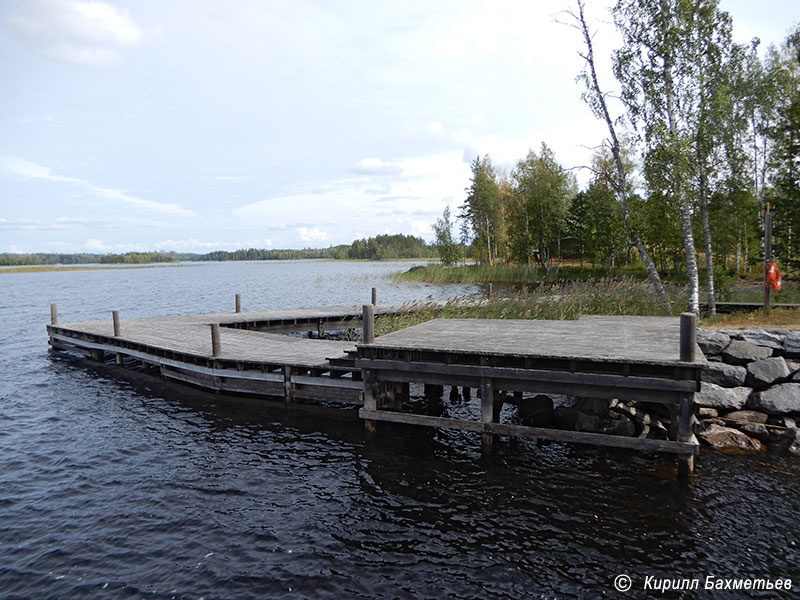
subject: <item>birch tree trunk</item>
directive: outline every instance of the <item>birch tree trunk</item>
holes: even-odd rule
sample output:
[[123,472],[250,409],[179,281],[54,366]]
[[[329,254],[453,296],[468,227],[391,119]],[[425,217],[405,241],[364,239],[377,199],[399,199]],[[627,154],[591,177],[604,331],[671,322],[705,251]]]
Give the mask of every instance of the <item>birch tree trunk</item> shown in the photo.
[[592,41],[585,18],[583,1],[577,0],[579,12],[577,19],[579,23],[578,29],[582,32],[586,49],[586,54],[579,53],[586,63],[589,69],[589,77],[586,83],[590,94],[589,103],[595,113],[605,121],[609,132],[611,150],[613,155],[616,172],[615,176],[610,177],[611,183],[621,207],[624,224],[629,238],[636,247],[640,257],[645,265],[652,285],[662,303],[667,309],[671,311],[671,304],[665,290],[657,269],[644,244],[639,233],[632,224],[627,196],[627,176],[622,159],[620,144],[614,123],[610,115],[604,94],[599,86],[595,66]]

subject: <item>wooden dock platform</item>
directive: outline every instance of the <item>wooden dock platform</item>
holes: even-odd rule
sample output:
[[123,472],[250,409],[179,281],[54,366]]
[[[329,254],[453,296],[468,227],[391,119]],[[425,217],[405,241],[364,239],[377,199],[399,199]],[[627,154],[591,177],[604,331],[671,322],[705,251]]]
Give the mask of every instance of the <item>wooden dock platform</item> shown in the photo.
[[[695,315],[678,318],[642,317],[585,317],[575,321],[437,319],[374,339],[372,316],[409,310],[409,304],[372,305],[260,311],[121,320],[116,310],[108,321],[59,324],[55,305],[47,331],[53,349],[77,351],[96,360],[112,360],[121,365],[142,364],[165,378],[215,391],[281,398],[286,406],[300,400],[330,401],[360,406],[368,437],[376,435],[376,424],[381,421],[481,432],[484,449],[490,452],[494,436],[500,434],[678,454],[682,472],[691,473],[698,444],[692,432],[693,397],[699,386],[703,356],[695,344]],[[581,397],[655,402],[670,405],[673,417],[670,440],[658,440],[534,427],[498,422],[503,403],[521,400],[524,392],[566,394]],[[480,398],[480,421],[416,414],[409,398],[409,384],[477,388]],[[366,342],[324,340],[325,330],[362,328],[362,314]]]

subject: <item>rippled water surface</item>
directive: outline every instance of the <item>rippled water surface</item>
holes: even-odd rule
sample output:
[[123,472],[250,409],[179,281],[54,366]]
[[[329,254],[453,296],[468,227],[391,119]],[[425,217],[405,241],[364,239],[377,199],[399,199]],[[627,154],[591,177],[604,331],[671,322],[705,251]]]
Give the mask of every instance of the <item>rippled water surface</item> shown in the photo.
[[[264,262],[207,264],[174,268],[0,275],[0,369],[0,598],[574,598],[658,596],[642,589],[645,577],[726,577],[793,578],[796,590],[762,597],[794,597],[800,588],[800,459],[774,456],[729,457],[708,453],[699,456],[697,474],[688,486],[673,482],[673,463],[630,453],[503,439],[492,463],[482,462],[477,435],[398,427],[383,427],[381,443],[365,447],[361,424],[351,416],[323,417],[281,410],[263,402],[215,397],[133,373],[121,379],[105,369],[48,352],[45,329],[51,301],[59,304],[61,322],[106,319],[115,308],[126,317],[231,311],[235,291],[243,294],[244,310],[363,303],[377,285],[380,301],[445,298],[477,289],[395,283],[383,277],[408,265],[386,263]],[[618,574],[628,574],[634,582],[630,593],[618,594],[611,584]],[[738,597],[734,592],[705,593],[702,589],[685,597]]]

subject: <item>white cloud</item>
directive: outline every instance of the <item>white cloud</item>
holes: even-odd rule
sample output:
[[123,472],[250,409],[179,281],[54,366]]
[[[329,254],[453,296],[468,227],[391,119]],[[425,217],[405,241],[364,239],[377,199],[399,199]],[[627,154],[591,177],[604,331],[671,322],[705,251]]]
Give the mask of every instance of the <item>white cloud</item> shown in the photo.
[[403,169],[399,166],[390,162],[384,161],[380,158],[376,157],[367,157],[362,159],[352,166],[350,170],[353,173],[369,175],[397,175],[402,173]]
[[94,0],[37,0],[21,5],[21,10],[8,18],[7,23],[16,37],[39,53],[52,59],[80,65],[97,66],[106,65],[117,60],[124,49],[135,45],[142,39],[144,32],[133,20],[127,10],[118,8],[110,4]]
[[305,227],[299,227],[297,231],[299,239],[304,242],[318,242],[327,239],[328,234],[322,231],[320,231],[318,227],[309,228]]
[[0,170],[29,179],[39,179],[57,182],[74,184],[84,188],[96,195],[109,200],[117,201],[150,211],[173,216],[194,216],[194,212],[171,203],[163,203],[139,198],[120,190],[98,186],[81,179],[53,174],[52,169],[11,155],[0,155]]

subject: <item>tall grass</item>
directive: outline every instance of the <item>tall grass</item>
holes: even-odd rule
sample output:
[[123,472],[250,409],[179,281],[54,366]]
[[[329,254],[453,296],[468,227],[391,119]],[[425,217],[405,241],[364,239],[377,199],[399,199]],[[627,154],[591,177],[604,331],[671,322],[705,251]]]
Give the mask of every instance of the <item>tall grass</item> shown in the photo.
[[616,279],[601,279],[590,282],[573,282],[557,285],[543,285],[533,290],[525,289],[507,296],[488,299],[471,298],[450,300],[443,308],[431,304],[410,306],[408,311],[378,317],[376,321],[376,335],[382,335],[435,318],[552,319],[576,319],[584,315],[625,315],[666,316],[679,313],[685,304],[680,298],[677,292],[673,292],[674,313],[670,313],[663,307],[647,282],[626,278]]

